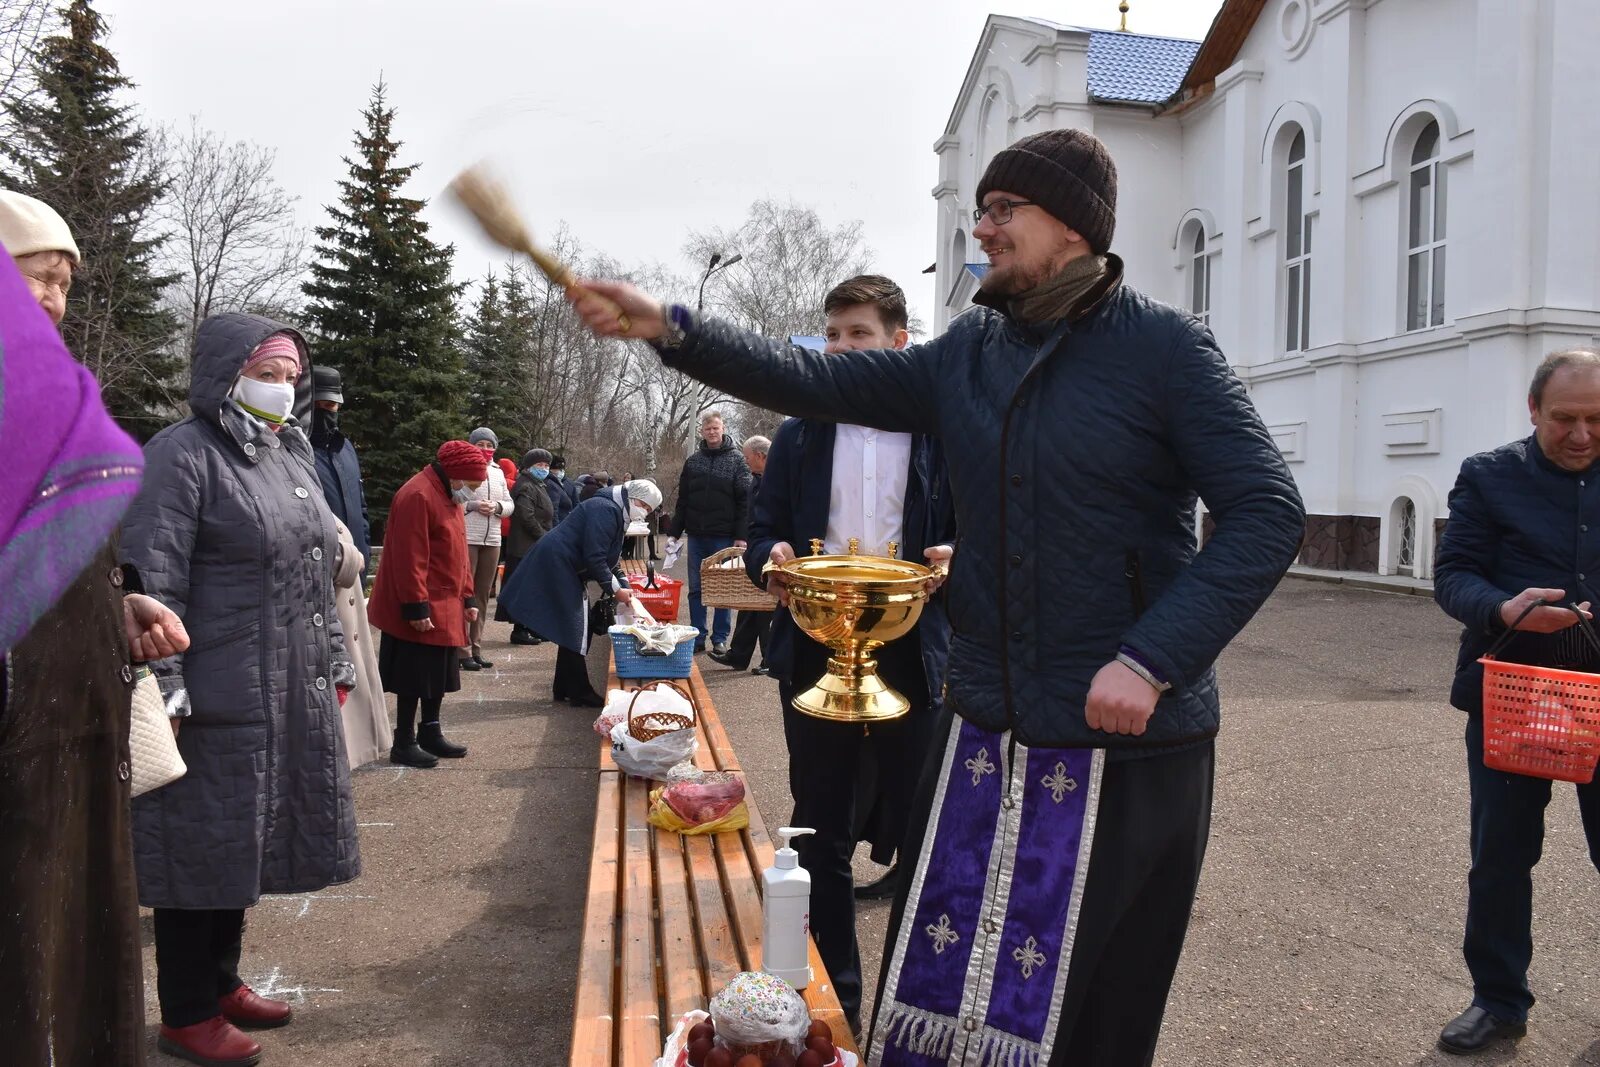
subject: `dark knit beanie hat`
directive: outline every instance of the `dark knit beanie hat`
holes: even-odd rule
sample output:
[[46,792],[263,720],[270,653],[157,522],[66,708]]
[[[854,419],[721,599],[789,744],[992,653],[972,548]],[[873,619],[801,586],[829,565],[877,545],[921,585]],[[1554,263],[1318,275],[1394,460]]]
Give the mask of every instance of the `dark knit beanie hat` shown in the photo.
[[994,190],[1009,192],[1028,199],[1083,236],[1097,256],[1107,252],[1114,234],[1117,178],[1115,166],[1103,143],[1091,134],[1077,129],[1056,129],[1025,137],[994,156],[977,188],[977,203],[981,208],[985,195]]

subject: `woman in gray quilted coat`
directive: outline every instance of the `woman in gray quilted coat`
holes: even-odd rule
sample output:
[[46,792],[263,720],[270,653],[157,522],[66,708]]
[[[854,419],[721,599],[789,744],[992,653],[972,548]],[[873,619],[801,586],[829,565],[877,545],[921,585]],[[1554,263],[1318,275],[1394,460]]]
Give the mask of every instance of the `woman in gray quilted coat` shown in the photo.
[[334,583],[340,539],[318,483],[311,446],[292,412],[310,409],[310,368],[304,340],[295,330],[260,316],[229,314],[208,318],[197,332],[187,418],[159,433],[146,448],[147,477],[124,525],[122,549],[150,594],[181,616],[193,642],[186,654],[159,662],[155,670],[180,716],[173,724],[188,771],[184,777],[133,802],[139,902],[154,909],[161,1050],[195,1063],[253,1065],[261,1047],[238,1028],[287,1024],[289,1005],[257,996],[238,976],[245,911],[264,893],[307,893],[350,880],[360,873],[356,829],[339,705],[356,678],[339,630]]

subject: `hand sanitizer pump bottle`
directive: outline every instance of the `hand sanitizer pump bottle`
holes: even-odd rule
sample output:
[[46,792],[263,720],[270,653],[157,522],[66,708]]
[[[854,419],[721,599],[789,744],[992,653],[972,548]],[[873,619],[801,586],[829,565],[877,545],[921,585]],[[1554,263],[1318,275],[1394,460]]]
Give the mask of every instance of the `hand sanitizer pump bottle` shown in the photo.
[[810,828],[782,827],[778,831],[780,846],[776,851],[774,865],[763,872],[763,893],[764,915],[762,950],[762,970],[784,980],[797,990],[804,990],[812,977],[808,954],[810,874],[798,864],[798,852],[789,845],[793,837],[816,832]]

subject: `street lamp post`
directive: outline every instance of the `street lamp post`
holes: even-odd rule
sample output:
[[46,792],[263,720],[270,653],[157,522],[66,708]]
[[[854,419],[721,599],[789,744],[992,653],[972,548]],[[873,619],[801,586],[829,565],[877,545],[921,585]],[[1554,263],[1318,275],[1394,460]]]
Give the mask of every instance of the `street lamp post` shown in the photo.
[[707,282],[712,275],[730,267],[742,259],[742,254],[736,254],[724,261],[720,252],[712,252],[708,266],[703,274],[699,287],[699,294],[697,300],[697,310],[703,310],[704,290]]

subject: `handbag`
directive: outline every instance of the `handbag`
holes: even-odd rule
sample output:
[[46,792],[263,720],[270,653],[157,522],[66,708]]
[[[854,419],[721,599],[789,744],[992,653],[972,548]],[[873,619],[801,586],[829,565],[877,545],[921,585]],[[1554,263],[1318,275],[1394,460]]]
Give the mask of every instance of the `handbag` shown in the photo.
[[588,624],[590,636],[606,635],[616,622],[616,598],[608,593],[596,600],[590,607]]
[[140,666],[133,695],[129,734],[131,795],[136,797],[171,783],[186,773],[187,767],[181,757],[157,679],[147,667]]

